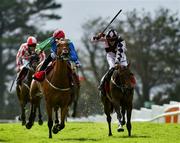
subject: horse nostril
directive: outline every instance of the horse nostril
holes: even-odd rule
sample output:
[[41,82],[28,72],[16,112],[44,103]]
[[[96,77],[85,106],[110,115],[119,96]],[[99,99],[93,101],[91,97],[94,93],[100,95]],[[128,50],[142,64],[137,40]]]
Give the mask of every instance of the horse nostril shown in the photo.
[[65,48],[63,51],[64,54],[67,54],[68,52],[67,48],[66,50]]

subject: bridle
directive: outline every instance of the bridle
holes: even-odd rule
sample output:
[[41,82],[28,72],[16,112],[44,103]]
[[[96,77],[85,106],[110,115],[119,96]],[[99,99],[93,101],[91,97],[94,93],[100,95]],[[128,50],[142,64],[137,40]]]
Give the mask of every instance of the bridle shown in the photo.
[[[116,82],[115,77],[111,76],[111,82],[118,88],[123,92],[121,93],[126,93],[124,92],[133,88],[131,87],[130,87],[126,84],[124,84],[120,81],[119,83]],[[121,79],[121,75],[123,74],[118,73],[121,71],[116,71],[118,72],[116,76],[117,77],[118,76],[121,81]],[[118,70],[119,70],[119,69],[118,68]],[[124,74],[125,74],[125,73],[124,72]]]

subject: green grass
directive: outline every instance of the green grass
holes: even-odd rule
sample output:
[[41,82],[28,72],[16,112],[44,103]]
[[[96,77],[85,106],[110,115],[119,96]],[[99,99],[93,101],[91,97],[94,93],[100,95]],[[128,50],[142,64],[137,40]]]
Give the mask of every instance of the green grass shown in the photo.
[[139,123],[133,122],[132,125],[133,129],[132,130],[132,136],[130,137],[127,136],[127,132],[126,128],[124,133],[120,133],[116,132],[117,124],[112,124],[112,130],[113,136],[111,137],[108,136],[108,127],[106,123],[87,123],[71,122],[67,122],[65,127],[62,131],[57,134],[53,134],[53,138],[51,139],[48,138],[48,130],[47,123],[44,123],[43,126],[39,126],[36,122],[32,129],[28,130],[23,126],[19,123],[0,124],[0,143],[180,143],[180,124],[166,124],[146,123]]

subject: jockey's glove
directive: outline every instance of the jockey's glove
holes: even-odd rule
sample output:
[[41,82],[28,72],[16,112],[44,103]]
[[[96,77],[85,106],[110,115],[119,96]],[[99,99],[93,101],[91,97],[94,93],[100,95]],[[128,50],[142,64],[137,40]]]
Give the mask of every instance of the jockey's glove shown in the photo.
[[75,61],[76,67],[81,68],[82,67],[82,63],[81,65],[80,61],[76,61],[76,63]]
[[98,40],[102,37],[105,37],[105,34],[103,33],[98,33],[97,35],[93,37],[93,40]]
[[56,57],[56,55],[53,51],[51,54],[52,59],[55,59]]

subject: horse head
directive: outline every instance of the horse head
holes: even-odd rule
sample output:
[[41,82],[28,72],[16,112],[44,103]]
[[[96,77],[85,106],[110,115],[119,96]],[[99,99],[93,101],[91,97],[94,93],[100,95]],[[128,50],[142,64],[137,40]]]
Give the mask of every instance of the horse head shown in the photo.
[[135,87],[136,83],[135,77],[133,73],[132,73],[130,69],[130,65],[129,63],[127,67],[126,67],[119,65],[117,66],[115,72],[114,76],[114,80],[117,85],[118,86],[122,88],[131,89]]
[[68,43],[69,45],[68,39],[60,39],[56,41],[57,43],[57,54],[56,52],[57,56],[56,54],[57,57],[55,58],[62,60],[68,60],[69,58],[69,52]]

